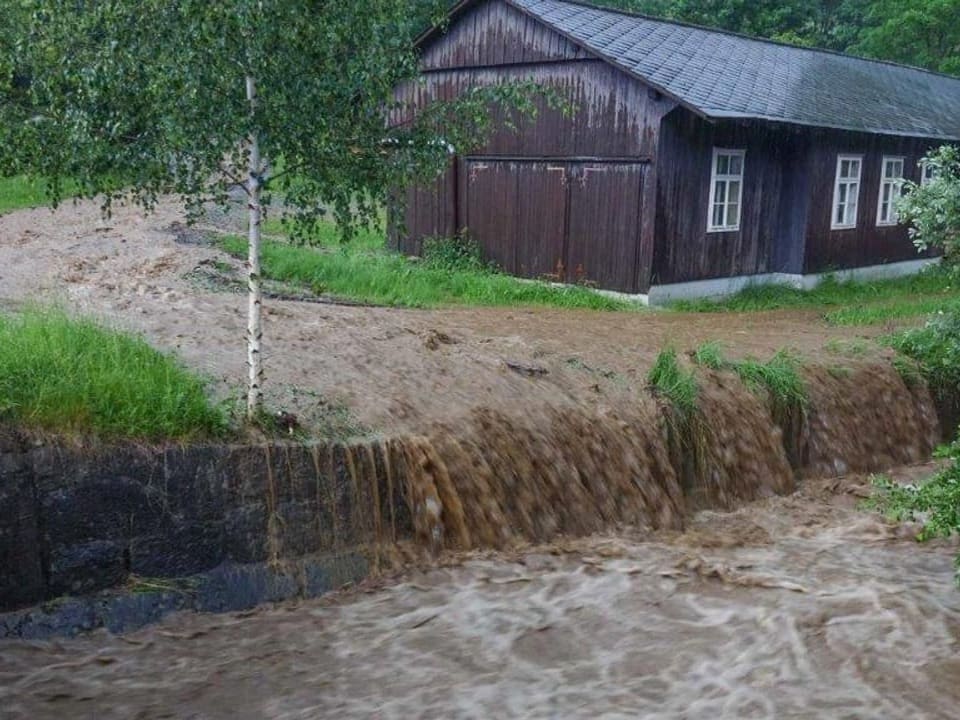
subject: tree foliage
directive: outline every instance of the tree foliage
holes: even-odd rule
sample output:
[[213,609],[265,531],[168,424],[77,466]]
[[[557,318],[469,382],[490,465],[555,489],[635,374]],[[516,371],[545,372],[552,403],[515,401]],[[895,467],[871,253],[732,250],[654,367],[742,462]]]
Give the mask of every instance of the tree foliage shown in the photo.
[[933,179],[926,184],[906,183],[904,196],[898,201],[897,207],[901,221],[910,225],[909,230],[912,239],[920,251],[932,247],[942,250],[948,260],[956,261],[960,255],[960,149],[952,145],[946,145],[927,154],[922,164],[933,172]]
[[408,0],[234,0],[213,3],[206,0],[96,0],[0,0],[6,25],[0,35],[0,173],[27,172],[47,179],[54,202],[60,198],[63,180],[73,180],[81,196],[104,198],[105,208],[121,197],[151,208],[162,194],[180,195],[193,215],[210,202],[226,203],[231,192],[245,192],[250,215],[248,362],[251,368],[250,414],[259,405],[259,246],[261,211],[275,191],[302,228],[329,210],[348,236],[353,227],[373,221],[391,189],[444,168],[452,147],[463,151],[481,142],[491,125],[491,103],[507,107],[514,113],[533,112],[532,87],[520,84],[478,88],[412,116],[395,101],[395,88],[417,76],[417,56],[411,39],[421,29]]
[[597,4],[808,46],[829,49],[898,62],[960,75],[960,0],[596,0]]

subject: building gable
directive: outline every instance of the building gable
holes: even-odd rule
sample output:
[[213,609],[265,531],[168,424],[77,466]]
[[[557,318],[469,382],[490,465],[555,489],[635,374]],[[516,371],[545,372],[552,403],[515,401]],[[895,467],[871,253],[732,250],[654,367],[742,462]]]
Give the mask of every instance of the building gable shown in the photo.
[[536,63],[556,61],[590,59],[593,55],[529,15],[521,12],[502,0],[485,0],[470,7],[452,21],[448,31],[442,35],[435,35],[421,46],[421,68],[426,71],[445,69]]

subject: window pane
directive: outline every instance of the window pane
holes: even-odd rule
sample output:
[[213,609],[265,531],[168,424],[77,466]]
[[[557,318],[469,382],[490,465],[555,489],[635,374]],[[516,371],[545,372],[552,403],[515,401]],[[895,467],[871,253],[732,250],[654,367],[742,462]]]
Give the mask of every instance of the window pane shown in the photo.
[[727,225],[732,227],[734,226],[738,226],[739,222],[739,205],[735,203],[731,203],[728,207],[727,220]]
[[713,218],[712,227],[722,227],[724,224],[724,213],[725,205],[715,205],[713,209]]
[[729,156],[721,154],[717,156],[717,174],[722,175],[727,175],[729,168]]
[[846,183],[841,183],[838,187],[838,204],[845,204],[847,200],[848,186]]
[[738,201],[740,190],[740,181],[730,181],[728,184],[728,198],[730,202],[734,202]]
[[843,224],[845,219],[845,211],[846,209],[844,205],[838,204],[836,211],[835,220],[835,224]]
[[860,170],[860,160],[851,160],[850,163],[850,173],[849,178],[855,178],[859,176]]
[[731,156],[730,161],[730,174],[738,176],[742,175],[743,169],[743,161],[742,157],[738,156]]
[[850,176],[850,161],[846,160],[842,160],[840,166],[840,178],[846,178]]
[[727,183],[724,181],[717,181],[715,185],[715,194],[714,201],[717,203],[724,203],[726,200],[727,192]]
[[889,204],[892,188],[892,183],[884,183],[882,187],[882,202],[885,204]]
[[847,207],[847,219],[846,223],[852,226],[856,226],[857,210],[857,199],[856,195],[857,187],[854,183],[850,190],[850,201]]

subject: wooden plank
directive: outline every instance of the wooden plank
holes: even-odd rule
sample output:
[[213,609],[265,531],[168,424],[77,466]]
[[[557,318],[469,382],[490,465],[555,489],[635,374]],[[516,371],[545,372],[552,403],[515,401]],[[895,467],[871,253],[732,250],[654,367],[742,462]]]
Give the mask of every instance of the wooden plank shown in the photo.
[[421,68],[426,71],[444,69],[506,65],[517,63],[531,63],[591,57],[589,53],[541,23],[499,0],[490,0],[476,6],[451,25],[447,33],[439,37],[422,51]]
[[637,292],[637,264],[641,225],[641,205],[645,165],[637,163],[585,163],[573,165],[570,198],[570,222],[567,255],[568,281],[589,283],[600,287],[627,292]]

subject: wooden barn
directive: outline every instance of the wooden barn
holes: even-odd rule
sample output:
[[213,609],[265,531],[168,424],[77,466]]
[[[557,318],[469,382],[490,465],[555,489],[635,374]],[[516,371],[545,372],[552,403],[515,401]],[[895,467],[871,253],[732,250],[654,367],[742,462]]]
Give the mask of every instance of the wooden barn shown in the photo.
[[907,179],[922,182],[921,158],[930,147],[960,139],[960,79],[912,68],[782,44],[560,0],[464,0],[452,8],[447,27],[430,30],[420,40],[422,77],[397,91],[411,111],[436,98],[451,98],[473,85],[528,80],[556,89],[575,110],[571,115],[549,108],[544,100],[535,119],[524,120],[516,130],[500,127],[484,147],[454,156],[449,170],[431,186],[408,189],[404,224],[393,240],[400,252],[419,254],[423,238],[467,232],[503,270],[521,276],[589,283],[601,288],[645,296],[649,301],[732,292],[751,282],[777,281],[809,286],[825,273],[850,270],[862,275],[903,274],[932,260],[919,257],[891,202]]

